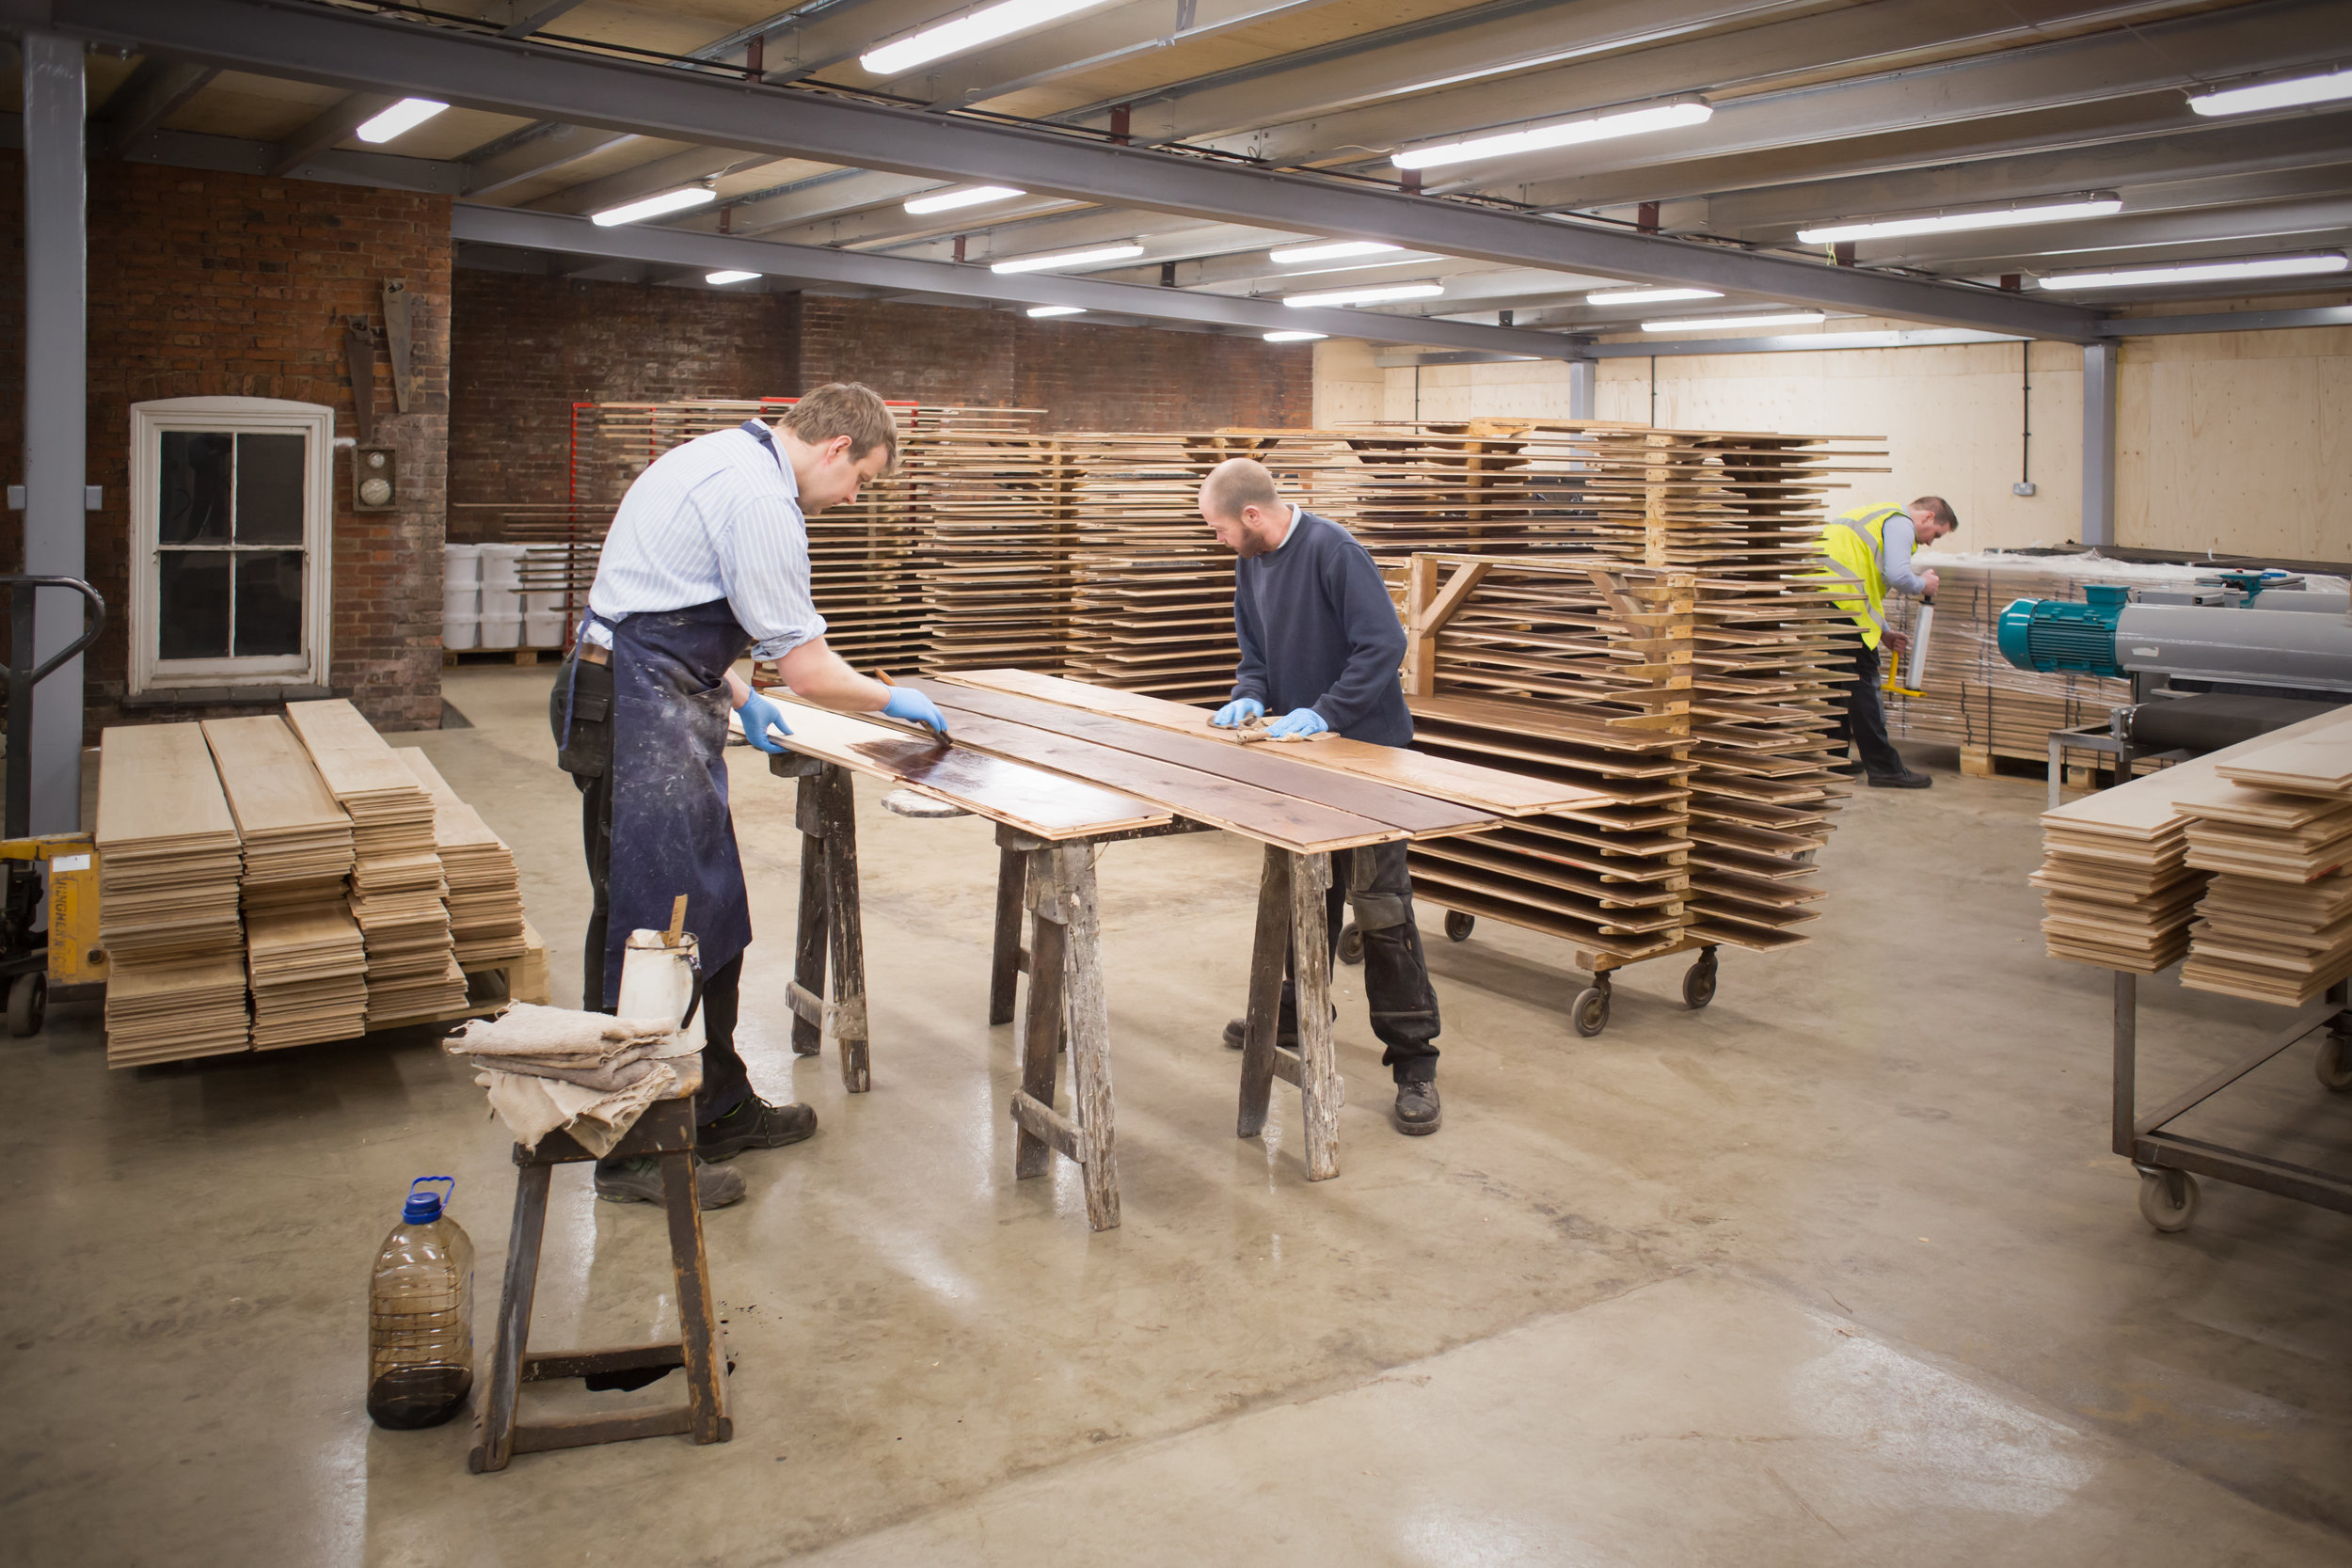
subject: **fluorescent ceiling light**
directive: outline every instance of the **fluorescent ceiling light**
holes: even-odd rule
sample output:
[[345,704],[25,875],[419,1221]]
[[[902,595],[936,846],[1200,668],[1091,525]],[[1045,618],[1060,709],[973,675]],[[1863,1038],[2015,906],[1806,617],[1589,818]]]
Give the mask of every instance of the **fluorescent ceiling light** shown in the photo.
[[1062,305],[1047,305],[1027,309],[1026,315],[1033,319],[1040,319],[1086,313],[1085,308]]
[[1642,324],[1642,331],[1655,333],[1709,329],[1790,325],[1816,324],[1825,320],[1825,313],[1819,311],[1792,311],[1758,315],[1672,320],[1647,321]]
[[359,125],[355,132],[358,139],[373,144],[388,142],[437,116],[449,106],[444,103],[421,98],[405,98]]
[[1302,330],[1278,330],[1263,334],[1263,341],[1270,343],[1277,343],[1322,341],[1327,338],[1327,334]]
[[2195,113],[2205,116],[2223,116],[2255,112],[2352,98],[2352,68],[2327,73],[2244,86],[2190,97],[2189,105]]
[[662,215],[707,204],[715,198],[715,190],[703,186],[687,186],[595,214],[592,220],[596,226],[609,227]]
[[1687,288],[1637,288],[1590,293],[1585,297],[1585,304],[1597,306],[1663,303],[1724,297],[1720,292]]
[[1272,250],[1268,260],[1278,264],[1289,265],[1327,260],[1400,251],[1402,246],[1381,242],[1354,241],[1350,242],[1332,242],[1300,247]]
[[1287,306],[1300,308],[1336,306],[1366,305],[1440,296],[1444,291],[1441,285],[1435,283],[1414,283],[1400,285],[1287,295],[1282,302]]
[[1995,209],[1863,221],[1798,230],[1797,239],[1804,244],[1825,244],[1950,231],[1960,231],[2105,216],[2120,212],[2122,203],[2113,195],[2099,193],[2055,201],[2044,201]]
[[905,201],[903,208],[908,214],[920,215],[1001,200],[1025,195],[1024,191],[1009,187],[984,185],[966,189],[929,195]]
[[2092,289],[2308,276],[2344,272],[2350,263],[2343,252],[2297,256],[2184,263],[2127,269],[2090,271],[2045,276],[2039,279],[2039,287],[2047,290]]
[[1475,160],[1500,157],[1649,132],[1701,124],[1711,119],[1712,109],[1705,103],[1686,102],[1565,121],[1521,131],[1411,150],[1391,156],[1391,165],[1402,169],[1418,169]]
[[705,283],[715,286],[723,286],[755,279],[763,275],[755,272],[738,270],[723,270],[706,274]]
[[998,3],[890,42],[860,56],[860,67],[873,75],[892,76],[927,62],[970,51],[998,39],[1105,4],[1107,0],[1002,0]]
[[1143,247],[1137,244],[1125,244],[1077,250],[1035,255],[992,263],[992,272],[998,274],[1020,273],[1084,265],[1097,262],[1130,259],[1143,255]]

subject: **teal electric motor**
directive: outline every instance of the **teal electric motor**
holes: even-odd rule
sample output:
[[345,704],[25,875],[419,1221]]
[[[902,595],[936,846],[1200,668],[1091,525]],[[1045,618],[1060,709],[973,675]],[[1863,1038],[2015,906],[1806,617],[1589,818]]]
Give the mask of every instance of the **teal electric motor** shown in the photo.
[[2073,673],[2114,678],[2143,675],[2318,692],[2352,691],[2352,599],[2343,593],[2255,588],[2240,605],[2136,601],[2122,585],[2088,585],[2083,601],[2016,599],[1999,614],[1995,641],[2002,657],[2018,669],[2046,673]]
[[2070,672],[2121,678],[2128,673],[2116,660],[2117,634],[2128,598],[2127,588],[2110,585],[2090,585],[2084,601],[2017,599],[1999,614],[1996,641],[1999,651],[2015,668],[2044,673]]

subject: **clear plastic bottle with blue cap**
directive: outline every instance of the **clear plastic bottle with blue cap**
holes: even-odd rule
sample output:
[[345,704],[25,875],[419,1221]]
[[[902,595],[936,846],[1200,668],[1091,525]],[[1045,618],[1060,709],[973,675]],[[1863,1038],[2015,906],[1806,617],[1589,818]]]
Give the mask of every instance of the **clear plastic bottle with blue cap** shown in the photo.
[[[423,1177],[412,1181],[400,1222],[389,1234],[373,1266],[370,1295],[370,1378],[366,1401],[368,1412],[379,1426],[399,1431],[441,1424],[465,1407],[473,1377],[472,1308],[473,1246],[465,1230],[444,1212],[454,1186],[453,1177]],[[447,1183],[445,1192],[427,1191],[434,1183]]]

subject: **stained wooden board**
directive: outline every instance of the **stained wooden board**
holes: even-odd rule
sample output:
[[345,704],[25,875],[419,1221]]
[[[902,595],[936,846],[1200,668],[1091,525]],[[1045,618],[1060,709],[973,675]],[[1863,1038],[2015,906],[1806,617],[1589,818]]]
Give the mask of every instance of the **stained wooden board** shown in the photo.
[[959,712],[950,721],[956,745],[1062,774],[1166,808],[1177,816],[1227,830],[1297,853],[1315,853],[1408,837],[1405,831],[1373,819],[1144,755],[976,713]]
[[[787,705],[791,750],[885,780],[1042,839],[1057,840],[1168,825],[1173,815],[1138,800],[955,744],[944,748],[897,728],[818,708],[775,688],[767,693]],[[739,721],[730,716],[730,725],[739,732]]]
[[[1405,749],[1327,736],[1284,754],[1286,760],[1371,779],[1404,789],[1509,816],[1608,803],[1597,792],[1500,769],[1479,767]],[[1019,670],[980,670],[946,677],[950,683],[1033,698],[1110,717],[1124,719],[1225,745],[1236,745],[1232,731],[1215,729],[1206,709],[1139,693]]]
[[1415,835],[1465,832],[1496,824],[1498,815],[1269,753],[1267,746],[1239,746],[1224,740],[1183,735],[1121,718],[1109,717],[1023,696],[938,683],[915,683],[951,714],[977,714],[1099,744],[1152,760],[1177,764],[1214,776],[1350,812]]

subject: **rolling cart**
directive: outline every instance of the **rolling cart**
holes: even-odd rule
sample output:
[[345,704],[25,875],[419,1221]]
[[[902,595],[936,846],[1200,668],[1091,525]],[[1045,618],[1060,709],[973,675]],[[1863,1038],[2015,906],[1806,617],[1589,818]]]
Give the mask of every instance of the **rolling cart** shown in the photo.
[[[1689,938],[1664,949],[1632,958],[1578,950],[1577,964],[1592,973],[1592,983],[1579,990],[1568,1006],[1570,1022],[1580,1037],[1595,1037],[1605,1030],[1611,1011],[1613,972],[1629,965],[1690,953],[1698,955],[1684,975],[1681,993],[1690,1010],[1703,1010],[1715,997],[1718,980],[1717,943]],[[1443,927],[1450,942],[1466,942],[1476,927],[1476,916],[1461,910],[1447,910]],[[1363,940],[1354,922],[1343,926],[1338,951],[1343,962],[1352,966],[1363,962]]]

